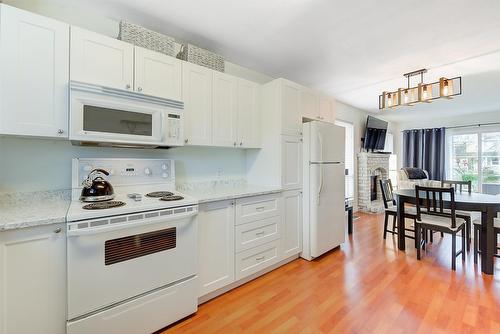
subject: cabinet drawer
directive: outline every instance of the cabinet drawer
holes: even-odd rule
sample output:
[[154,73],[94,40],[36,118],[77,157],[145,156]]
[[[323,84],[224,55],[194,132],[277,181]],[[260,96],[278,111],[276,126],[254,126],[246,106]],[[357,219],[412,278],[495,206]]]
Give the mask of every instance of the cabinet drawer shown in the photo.
[[270,195],[256,196],[237,200],[236,211],[236,225],[247,223],[275,216],[281,216],[282,212],[282,201],[281,194],[272,194]]
[[241,279],[259,271],[278,262],[279,260],[279,240],[277,240],[251,249],[240,253],[236,254],[236,280]]
[[280,238],[280,224],[281,216],[276,216],[274,217],[268,218],[254,222],[236,226],[235,232],[236,246],[236,252],[244,251]]

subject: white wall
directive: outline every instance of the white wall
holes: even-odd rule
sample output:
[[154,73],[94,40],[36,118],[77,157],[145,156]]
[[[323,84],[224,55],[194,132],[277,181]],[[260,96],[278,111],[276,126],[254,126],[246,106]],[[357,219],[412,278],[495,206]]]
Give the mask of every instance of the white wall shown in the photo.
[[23,191],[29,191],[67,189],[71,189],[71,159],[78,157],[135,158],[170,158],[176,160],[176,174],[178,183],[207,180],[241,178],[245,178],[245,153],[243,149],[223,148],[208,148],[186,147],[170,149],[134,149],[104,148],[73,146],[69,141],[55,140],[29,139],[10,137],[0,137],[0,193]]

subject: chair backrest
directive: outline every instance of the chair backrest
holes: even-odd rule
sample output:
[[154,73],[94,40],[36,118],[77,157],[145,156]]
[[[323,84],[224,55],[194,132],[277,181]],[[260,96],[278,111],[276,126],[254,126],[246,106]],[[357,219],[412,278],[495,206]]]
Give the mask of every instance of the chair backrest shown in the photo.
[[388,206],[388,203],[391,203],[391,205],[396,205],[393,193],[393,189],[392,184],[390,179],[385,179],[387,180],[380,179],[380,184],[384,206],[387,210]]
[[[452,222],[451,227],[454,228],[456,227],[456,214],[455,191],[453,187],[449,188],[423,187],[417,185],[415,186],[416,198],[417,220],[421,220],[421,211],[422,207],[426,208],[426,214],[432,214],[450,217]],[[442,195],[449,194],[450,210],[449,214],[444,212],[444,200]],[[422,193],[426,193],[424,197],[422,197]]]
[[460,181],[448,180],[444,180],[442,181],[441,182],[441,187],[444,188],[454,187],[455,191],[460,191],[458,192],[462,193],[464,186],[467,187],[467,191],[470,195],[472,192],[472,182],[471,180],[467,181]]

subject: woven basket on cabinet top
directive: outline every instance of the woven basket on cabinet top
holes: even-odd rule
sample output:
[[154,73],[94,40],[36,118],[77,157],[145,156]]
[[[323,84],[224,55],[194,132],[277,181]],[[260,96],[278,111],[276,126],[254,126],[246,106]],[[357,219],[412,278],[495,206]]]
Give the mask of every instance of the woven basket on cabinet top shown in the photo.
[[217,54],[207,50],[188,43],[183,43],[181,47],[181,51],[178,53],[177,58],[199,65],[222,72],[226,71],[225,70],[225,62],[223,57]]
[[165,54],[171,56],[175,56],[175,39],[171,37],[145,28],[141,26],[124,21],[120,21],[120,30],[118,38],[123,41],[131,43],[140,47],[142,47]]

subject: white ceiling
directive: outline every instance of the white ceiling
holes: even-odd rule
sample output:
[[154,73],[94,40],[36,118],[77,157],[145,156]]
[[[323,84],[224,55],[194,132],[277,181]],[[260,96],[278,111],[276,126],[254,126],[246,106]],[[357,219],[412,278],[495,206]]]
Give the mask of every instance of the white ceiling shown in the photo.
[[430,69],[425,81],[445,76],[463,75],[464,95],[451,101],[436,101],[430,104],[381,112],[385,117],[396,121],[422,117],[440,117],[461,113],[500,110],[500,96],[495,89],[500,86],[500,1],[496,0],[404,0],[373,0],[353,1],[319,0],[212,0],[208,1],[192,0],[84,0],[101,8],[104,15],[118,19],[125,18],[150,28],[220,53],[230,61],[276,77],[284,77],[328,92],[344,102],[369,111],[377,111],[379,93],[384,90],[393,90],[404,85],[403,73],[422,68]]

